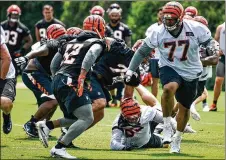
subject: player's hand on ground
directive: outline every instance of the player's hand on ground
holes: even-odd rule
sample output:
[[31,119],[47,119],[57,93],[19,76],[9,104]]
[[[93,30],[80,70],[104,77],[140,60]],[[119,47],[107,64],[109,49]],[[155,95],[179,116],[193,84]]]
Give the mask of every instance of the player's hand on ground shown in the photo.
[[78,82],[77,90],[77,94],[80,98],[82,96],[84,88],[84,84],[86,76],[82,75],[79,75]]
[[27,65],[28,61],[28,58],[26,57],[19,57],[14,59],[16,63],[17,66],[23,71]]
[[143,41],[143,39],[139,39],[141,40],[137,40],[135,44],[133,45],[132,49],[134,52],[142,45]]

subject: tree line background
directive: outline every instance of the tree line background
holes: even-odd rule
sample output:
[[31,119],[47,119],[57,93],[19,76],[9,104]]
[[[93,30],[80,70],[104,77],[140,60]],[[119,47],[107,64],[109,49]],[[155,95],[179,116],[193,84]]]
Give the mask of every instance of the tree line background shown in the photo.
[[[20,18],[21,22],[25,24],[31,31],[32,36],[35,42],[35,30],[34,26],[36,22],[43,18],[42,13],[42,9],[43,5],[48,4],[52,5],[54,8],[54,16],[58,19],[65,23],[67,28],[69,27],[76,26],[82,28],[83,19],[90,14],[89,11],[93,6],[98,5],[102,6],[106,11],[110,4],[114,3],[118,3],[121,7],[123,11],[122,14],[122,22],[126,23],[133,32],[132,39],[132,44],[136,42],[136,40],[141,38],[145,38],[144,34],[146,30],[149,26],[157,21],[157,11],[159,7],[163,6],[166,2],[162,1],[131,1],[133,2],[125,1],[86,1],[82,2],[72,1],[0,1],[0,21],[7,19],[7,15],[6,11],[8,7],[12,4],[16,4],[22,9],[22,14]],[[209,28],[214,36],[216,28],[219,24],[223,23],[225,19],[225,1],[182,1],[180,2],[185,8],[191,5],[197,8],[200,15],[204,16],[208,20],[209,24]],[[215,75],[215,67],[213,67],[213,77],[207,81],[207,89],[212,90],[214,85]],[[109,21],[107,13],[105,12],[104,17],[107,23]]]

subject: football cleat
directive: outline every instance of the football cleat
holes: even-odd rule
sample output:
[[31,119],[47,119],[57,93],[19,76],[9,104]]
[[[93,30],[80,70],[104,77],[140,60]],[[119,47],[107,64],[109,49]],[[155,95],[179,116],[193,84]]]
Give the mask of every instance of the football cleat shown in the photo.
[[196,105],[192,104],[190,110],[191,115],[194,120],[199,121],[200,121],[201,118],[198,112],[196,111],[195,106]]
[[10,133],[12,129],[12,125],[11,118],[10,114],[7,115],[3,113],[3,131],[5,134],[9,134]]
[[209,112],[209,107],[207,103],[206,103],[204,104],[203,105],[203,111],[205,112]]
[[185,130],[184,128],[184,133],[196,133],[196,131],[192,129],[191,125],[186,125]]
[[179,137],[175,135],[172,137],[172,141],[170,145],[171,146],[170,153],[180,153],[180,146],[182,138],[181,136]]
[[38,135],[40,140],[45,148],[49,147],[48,146],[48,141],[50,130],[46,125],[46,121],[44,120],[45,121],[40,121],[36,123],[36,127],[38,131]]
[[168,125],[164,125],[163,128],[163,147],[168,146],[171,142],[172,133],[173,133],[172,127],[169,123]]
[[27,135],[34,138],[38,138],[39,136],[38,135],[38,131],[37,130],[34,122],[29,121],[25,123],[23,127],[23,128]]
[[217,111],[217,106],[214,104],[212,104],[209,110],[210,111]]
[[51,156],[57,158],[73,159],[78,159],[76,157],[72,156],[71,155],[67,153],[65,148],[58,149],[57,150],[54,146],[50,151]]

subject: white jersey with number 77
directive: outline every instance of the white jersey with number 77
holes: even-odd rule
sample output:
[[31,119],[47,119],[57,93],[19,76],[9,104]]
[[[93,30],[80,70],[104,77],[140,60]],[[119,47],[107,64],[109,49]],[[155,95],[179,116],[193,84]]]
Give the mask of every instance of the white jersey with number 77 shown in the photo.
[[181,32],[176,36],[171,35],[165,28],[163,24],[157,28],[151,31],[151,32],[145,39],[146,44],[151,48],[158,48],[160,52],[159,65],[160,68],[164,66],[168,66],[174,69],[180,76],[186,80],[191,80],[195,79],[199,77],[202,71],[202,65],[200,60],[199,49],[199,44],[205,42],[211,38],[211,33],[209,29],[204,25],[198,22],[191,20],[183,20],[183,24]]

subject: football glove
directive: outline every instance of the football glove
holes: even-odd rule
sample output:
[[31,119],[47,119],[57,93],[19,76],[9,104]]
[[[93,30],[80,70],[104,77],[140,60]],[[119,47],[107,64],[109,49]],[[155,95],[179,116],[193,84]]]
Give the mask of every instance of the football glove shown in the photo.
[[131,71],[133,70],[128,70],[125,75],[124,78],[124,83],[127,85],[136,87],[140,84],[140,80],[139,71],[138,73],[136,72]]
[[21,70],[22,72],[24,70],[27,65],[29,59],[26,57],[19,57],[14,59],[16,63],[16,64]]
[[84,86],[85,78],[87,77],[83,75],[79,75],[78,82],[77,90],[77,94],[80,98],[83,94]]

